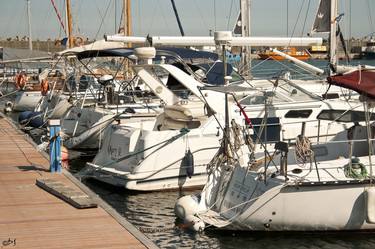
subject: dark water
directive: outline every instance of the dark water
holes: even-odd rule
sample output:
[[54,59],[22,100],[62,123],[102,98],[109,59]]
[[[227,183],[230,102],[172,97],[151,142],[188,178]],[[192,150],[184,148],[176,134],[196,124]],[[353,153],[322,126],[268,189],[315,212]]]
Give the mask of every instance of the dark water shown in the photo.
[[[173,209],[176,200],[182,195],[194,193],[192,192],[162,192],[140,193],[130,192],[120,188],[115,188],[93,180],[89,180],[84,182],[89,187],[144,233],[161,248],[218,248],[235,249],[239,248],[264,249],[268,248],[273,249],[289,248],[308,249],[327,249],[356,248],[371,249],[375,248],[375,233],[362,234],[356,233],[342,233],[336,234],[324,233],[316,234],[296,233],[292,234],[284,233],[272,233],[274,234],[246,232],[241,233],[235,232],[227,232],[212,230],[207,230],[200,234],[197,234],[176,226],[176,220]],[[260,64],[260,61],[254,61],[252,65],[255,65],[254,75],[261,76],[264,74],[276,74],[284,67],[278,62],[270,61]],[[86,157],[70,162],[70,168],[72,172],[78,171],[90,158]],[[328,64],[324,61],[314,61],[313,64],[323,68]],[[367,64],[375,65],[375,61],[362,61]],[[354,61],[353,64],[360,64],[360,61]],[[293,68],[294,66],[287,63],[288,67]],[[297,73],[294,75],[301,75]]]

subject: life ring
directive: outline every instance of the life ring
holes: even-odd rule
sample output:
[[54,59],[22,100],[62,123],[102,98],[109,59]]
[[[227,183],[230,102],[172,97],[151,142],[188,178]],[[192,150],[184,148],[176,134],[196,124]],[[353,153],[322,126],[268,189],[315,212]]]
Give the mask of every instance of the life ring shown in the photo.
[[83,38],[78,36],[79,37],[75,37],[74,40],[74,44],[75,46],[79,46],[83,45],[84,41]]
[[118,34],[125,34],[125,30],[122,26],[120,29],[119,27]]
[[44,96],[46,96],[48,92],[49,88],[49,84],[47,79],[44,79],[42,80],[40,86],[41,84],[41,94]]
[[15,78],[16,88],[18,89],[22,89],[26,86],[27,80],[27,78],[25,74],[21,73],[19,74],[17,74]]

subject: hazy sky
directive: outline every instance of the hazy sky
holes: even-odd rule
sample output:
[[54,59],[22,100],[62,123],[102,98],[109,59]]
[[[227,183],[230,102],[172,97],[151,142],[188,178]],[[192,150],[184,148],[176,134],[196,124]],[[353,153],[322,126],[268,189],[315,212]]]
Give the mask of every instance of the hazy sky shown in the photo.
[[[251,0],[251,31],[254,36],[285,36],[287,31],[287,19],[289,24],[288,28],[290,36],[295,26],[294,36],[300,36],[309,32],[311,28],[313,17],[317,9],[318,0]],[[175,0],[186,35],[208,35],[210,30],[231,30],[233,26],[239,10],[239,0]],[[86,37],[100,39],[105,34],[115,34],[115,24],[119,24],[122,0],[71,0],[74,26],[74,33]],[[180,35],[170,0],[132,0],[132,18],[134,35],[143,36],[148,35]],[[355,37],[362,37],[375,31],[375,0],[339,0],[340,13],[346,13],[341,24],[347,38],[350,32]],[[33,39],[60,38],[65,36],[60,26],[50,0],[31,0],[32,29]],[[27,35],[27,15],[26,0],[0,0],[0,38],[20,36]],[[54,0],[62,16],[64,16],[64,0]],[[289,7],[289,19],[287,15],[287,2]],[[352,19],[350,18],[350,6]]]

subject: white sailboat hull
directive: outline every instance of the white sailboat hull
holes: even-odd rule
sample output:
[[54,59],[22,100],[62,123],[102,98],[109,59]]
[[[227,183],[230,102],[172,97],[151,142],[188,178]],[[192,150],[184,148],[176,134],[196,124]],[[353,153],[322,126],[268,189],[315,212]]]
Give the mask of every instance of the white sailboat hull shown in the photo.
[[[375,229],[375,223],[373,217],[373,211],[375,207],[374,194],[374,189],[371,185],[369,178],[363,179],[346,177],[344,169],[348,162],[347,158],[318,162],[319,178],[315,169],[304,168],[297,174],[291,173],[300,166],[291,165],[288,171],[288,181],[275,171],[268,172],[266,184],[261,172],[247,172],[245,167],[236,167],[230,177],[230,181],[221,186],[229,186],[225,189],[217,190],[218,183],[214,183],[215,188],[206,187],[206,192],[202,191],[202,199],[206,200],[205,205],[209,206],[215,203],[213,210],[202,208],[198,215],[204,221],[209,224],[225,230],[258,231],[326,231],[359,230],[370,230]],[[360,157],[360,162],[367,166],[367,172],[370,172],[368,156]],[[221,218],[221,223],[211,217],[212,213]],[[215,177],[210,177],[211,184]]]
[[294,187],[290,186],[282,188],[275,187],[265,193],[249,208],[225,229],[242,230],[269,231],[324,231],[347,230],[375,229],[375,224],[367,223],[367,214],[365,193],[366,185],[358,184],[359,185],[324,186],[318,187],[314,186],[300,187]]
[[[190,131],[185,137],[181,137],[169,143],[164,146],[160,145],[149,150],[143,151],[142,150],[163,142],[180,133],[180,131],[173,130],[159,131],[142,130],[133,127],[117,125],[113,125],[108,127],[104,135],[104,139],[102,148],[96,157],[93,164],[87,164],[92,167],[93,171],[92,177],[109,184],[124,187],[127,189],[139,191],[153,191],[158,190],[200,187],[205,183],[207,178],[206,169],[207,162],[213,157],[219,146],[218,138],[215,133],[203,134],[204,130],[199,129]],[[194,156],[194,173],[192,177],[188,177],[186,171],[186,166],[181,163],[187,149],[187,143]],[[121,158],[134,152],[133,156],[122,160]],[[147,127],[147,122],[143,121],[142,124]],[[137,121],[133,125],[140,125]]]
[[14,101],[14,103],[13,110],[16,111],[22,112],[23,111],[33,111],[39,102],[42,97],[42,96],[40,91],[20,91],[22,92],[18,92]]

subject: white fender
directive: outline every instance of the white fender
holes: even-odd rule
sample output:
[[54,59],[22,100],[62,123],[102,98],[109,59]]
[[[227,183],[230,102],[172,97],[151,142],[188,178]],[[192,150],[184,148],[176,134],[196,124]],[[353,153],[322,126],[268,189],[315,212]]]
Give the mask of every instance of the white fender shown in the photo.
[[374,224],[375,222],[375,187],[370,187],[365,190],[366,201],[367,217],[367,222],[370,223]]

